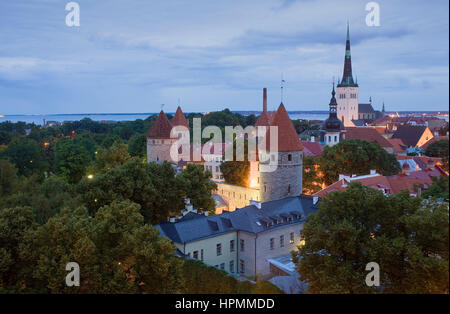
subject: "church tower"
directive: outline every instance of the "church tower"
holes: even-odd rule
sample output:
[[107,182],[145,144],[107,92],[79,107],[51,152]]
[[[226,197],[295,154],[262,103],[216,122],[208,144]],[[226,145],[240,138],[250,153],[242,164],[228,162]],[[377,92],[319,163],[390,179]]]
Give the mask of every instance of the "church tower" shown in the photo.
[[[261,202],[276,200],[291,196],[299,196],[302,192],[302,176],[303,154],[303,147],[293,124],[282,102],[271,121],[270,126],[275,126],[278,130],[278,150],[274,152],[269,152],[270,148],[270,129],[266,134],[266,152],[261,152],[261,155],[270,156],[269,158],[260,158],[260,198]],[[270,172],[264,170],[270,162],[276,163]]]
[[333,81],[332,97],[330,101],[329,108],[329,119],[325,120],[323,128],[324,132],[324,138],[323,140],[327,146],[332,146],[339,143],[341,136],[345,130],[343,123],[338,119],[337,114],[337,102],[335,96],[334,82]]
[[347,32],[346,47],[344,69],[342,80],[337,86],[337,115],[340,120],[344,123],[344,126],[354,126],[353,120],[359,120],[358,95],[358,84],[354,82],[352,74],[351,56],[350,45],[349,25],[347,23]]

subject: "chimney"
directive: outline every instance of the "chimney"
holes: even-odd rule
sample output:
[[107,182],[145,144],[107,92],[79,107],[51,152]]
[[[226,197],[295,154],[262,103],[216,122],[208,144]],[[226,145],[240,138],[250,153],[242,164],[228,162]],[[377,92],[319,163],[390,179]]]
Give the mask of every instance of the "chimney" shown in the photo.
[[174,223],[176,222],[176,218],[174,216],[170,216],[169,221],[169,222]]
[[209,216],[209,212],[206,210],[202,213],[206,216]]
[[311,142],[315,142],[315,137],[313,136],[312,135],[310,140]]
[[250,200],[249,205],[254,205],[259,209],[261,209],[261,202],[256,201],[252,200]]
[[267,112],[267,88],[263,88],[263,112]]
[[318,196],[313,196],[313,203],[314,205],[317,204],[318,200],[319,200]]
[[375,175],[376,173],[377,175],[376,170],[370,170],[370,175]]

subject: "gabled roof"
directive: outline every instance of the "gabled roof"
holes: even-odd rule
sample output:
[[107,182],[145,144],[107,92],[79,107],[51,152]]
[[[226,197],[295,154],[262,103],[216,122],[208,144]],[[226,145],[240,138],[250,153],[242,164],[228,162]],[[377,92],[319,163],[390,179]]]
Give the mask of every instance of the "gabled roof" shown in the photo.
[[184,126],[189,129],[189,125],[179,105],[177,109],[177,110],[172,120],[172,126]]
[[163,111],[161,111],[158,117],[152,127],[148,133],[147,137],[153,139],[169,139],[171,138],[170,134],[172,129],[172,125]]
[[392,148],[393,146],[389,141],[379,134],[379,133],[375,128],[371,127],[346,127],[346,132],[345,139],[359,139],[367,141],[373,143],[378,143],[381,147],[386,148]]
[[301,142],[303,146],[304,155],[307,156],[311,156],[316,157],[320,156],[324,148],[319,142],[315,142],[305,141],[302,140]]
[[387,140],[392,144],[394,148],[394,152],[397,153],[405,152],[407,148],[407,144],[406,146],[401,139],[393,138],[391,138]]
[[392,137],[392,138],[396,138],[401,139],[409,147],[415,147],[425,131],[426,131],[427,127],[425,126],[416,126],[410,125],[404,124],[406,125],[399,125],[396,130]]
[[359,104],[358,107],[358,112],[361,113],[374,113],[375,111],[370,103],[365,103],[367,104]]
[[[262,203],[260,209],[254,205],[250,205],[232,212],[225,212],[221,214],[212,216],[207,216],[197,215],[195,219],[184,220],[177,222],[164,222],[154,227],[160,230],[162,235],[169,237],[173,242],[180,243],[186,243],[237,231],[244,231],[254,234],[269,231],[278,227],[296,223],[304,222],[309,214],[315,213],[318,209],[311,196],[299,196],[297,197],[289,197],[279,200]],[[270,216],[278,216],[283,217],[281,215],[295,217],[292,221],[283,220],[282,224],[275,224],[268,226],[261,222],[270,221]],[[292,214],[293,212],[302,215],[299,219]]]
[[[270,126],[274,126],[278,127],[278,152],[299,151],[303,150],[303,147],[293,124],[283,104],[281,103],[277,111],[273,117]],[[270,148],[270,128],[266,134],[266,149],[269,150]]]

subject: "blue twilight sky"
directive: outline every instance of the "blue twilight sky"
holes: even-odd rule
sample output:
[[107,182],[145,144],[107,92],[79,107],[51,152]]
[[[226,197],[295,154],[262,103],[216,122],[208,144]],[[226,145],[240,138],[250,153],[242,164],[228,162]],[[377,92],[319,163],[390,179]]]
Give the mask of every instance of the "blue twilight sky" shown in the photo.
[[407,0],[402,1],[380,0],[380,27],[366,27],[366,1],[356,0],[101,0],[80,0],[81,27],[67,27],[65,23],[67,0],[0,0],[0,114],[95,113],[158,112],[162,103],[166,112],[174,112],[179,98],[184,112],[220,110],[227,107],[233,110],[260,110],[262,106],[262,87],[268,87],[269,109],[274,110],[280,101],[280,82],[282,74],[286,82],[284,101],[288,110],[328,110],[332,76],[342,77],[347,19],[349,20],[352,48],[353,74],[357,77],[360,88],[360,102],[365,102],[372,96],[375,109],[381,109],[381,103],[385,100],[387,110],[449,110],[449,0]]

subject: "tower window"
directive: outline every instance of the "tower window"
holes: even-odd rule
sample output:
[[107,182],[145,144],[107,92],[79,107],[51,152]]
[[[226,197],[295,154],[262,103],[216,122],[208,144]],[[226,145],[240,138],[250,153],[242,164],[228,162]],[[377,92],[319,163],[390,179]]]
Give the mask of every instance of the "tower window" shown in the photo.
[[292,161],[292,155],[290,154],[288,154],[288,161]]

